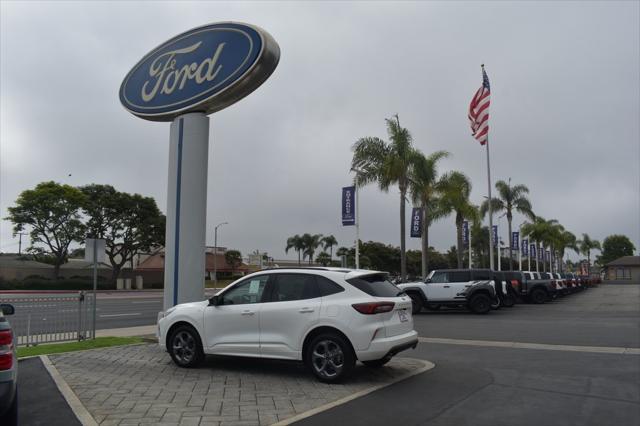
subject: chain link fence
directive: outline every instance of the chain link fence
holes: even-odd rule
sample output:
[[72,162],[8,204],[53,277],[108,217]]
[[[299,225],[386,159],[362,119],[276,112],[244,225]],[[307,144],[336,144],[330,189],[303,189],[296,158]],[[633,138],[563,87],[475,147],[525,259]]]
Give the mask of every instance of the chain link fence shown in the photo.
[[93,293],[80,292],[76,294],[57,295],[40,295],[36,296],[22,295],[0,295],[0,303],[11,303],[15,308],[15,314],[8,318],[11,324],[17,346],[30,346],[45,343],[69,341],[79,341],[95,337],[93,310],[95,299]]

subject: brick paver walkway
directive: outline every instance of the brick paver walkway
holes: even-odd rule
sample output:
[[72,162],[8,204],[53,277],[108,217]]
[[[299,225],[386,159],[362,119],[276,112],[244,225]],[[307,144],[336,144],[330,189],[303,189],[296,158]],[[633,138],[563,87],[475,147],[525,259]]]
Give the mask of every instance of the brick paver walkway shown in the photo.
[[268,425],[299,414],[366,389],[389,382],[398,377],[422,368],[424,362],[397,357],[382,369],[371,370],[359,364],[352,377],[344,384],[329,385],[319,382],[299,363],[286,362],[258,359],[211,357],[198,369],[182,369],[175,366],[167,353],[154,344],[147,344],[94,350],[50,356],[51,361],[74,392],[100,425],[156,424],[161,425]]

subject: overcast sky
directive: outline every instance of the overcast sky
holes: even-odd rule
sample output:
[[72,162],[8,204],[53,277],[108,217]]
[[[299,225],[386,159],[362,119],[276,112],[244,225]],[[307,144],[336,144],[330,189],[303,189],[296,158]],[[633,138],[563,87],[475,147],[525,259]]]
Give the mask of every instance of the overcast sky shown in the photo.
[[[352,182],[349,172],[353,143],[361,136],[387,137],[384,119],[398,113],[402,124],[412,132],[415,146],[426,153],[446,149],[454,155],[442,163],[441,171],[462,170],[473,182],[472,200],[479,204],[487,191],[485,151],[471,136],[466,116],[469,101],[481,82],[480,64],[485,63],[492,87],[491,134],[492,177],[528,185],[535,214],[558,220],[578,237],[583,233],[600,240],[613,233],[627,234],[640,248],[640,2],[450,2],[390,3],[376,2],[188,3],[156,2],[2,2],[0,58],[0,216],[4,218],[20,192],[48,180],[75,185],[101,183],[114,185],[118,190],[152,196],[166,213],[169,124],[148,122],[132,116],[119,104],[118,89],[125,74],[151,49],[179,33],[206,23],[232,20],[255,24],[267,30],[281,46],[281,63],[268,81],[250,96],[211,117],[208,184],[207,243],[213,245],[213,227],[223,220],[230,223],[219,229],[219,245],[240,249],[245,254],[259,248],[277,259],[296,256],[284,253],[286,237],[299,233],[333,234],[342,246],[353,244],[354,228],[340,226],[340,188]],[[399,198],[397,186],[384,194],[372,185],[361,192],[361,239],[399,245]],[[453,216],[433,225],[430,244],[443,251],[456,242]],[[0,221],[0,251],[17,252],[17,244],[8,221]],[[419,249],[419,239],[407,239],[409,249]],[[501,236],[507,240],[506,219],[501,219]]]

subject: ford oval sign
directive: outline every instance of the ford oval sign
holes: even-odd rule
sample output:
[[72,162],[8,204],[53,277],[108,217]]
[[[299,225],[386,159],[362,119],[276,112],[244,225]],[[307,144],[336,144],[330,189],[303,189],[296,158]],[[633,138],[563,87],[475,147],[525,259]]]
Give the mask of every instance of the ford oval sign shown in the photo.
[[202,112],[209,114],[220,110],[238,101],[259,87],[275,70],[280,56],[279,46],[267,32],[257,27],[241,23],[215,23],[190,30],[173,38],[153,50],[137,63],[124,79],[119,92],[120,101],[130,113],[145,119],[157,121],[171,121],[179,115],[191,112]]

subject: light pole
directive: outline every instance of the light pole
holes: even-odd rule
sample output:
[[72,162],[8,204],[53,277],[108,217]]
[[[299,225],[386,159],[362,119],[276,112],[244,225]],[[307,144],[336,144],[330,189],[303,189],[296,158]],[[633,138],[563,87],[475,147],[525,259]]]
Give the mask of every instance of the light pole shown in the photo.
[[228,222],[223,222],[221,223],[220,223],[214,227],[214,265],[213,263],[214,270],[214,288],[217,287],[217,231],[219,227],[223,225],[228,224]]

